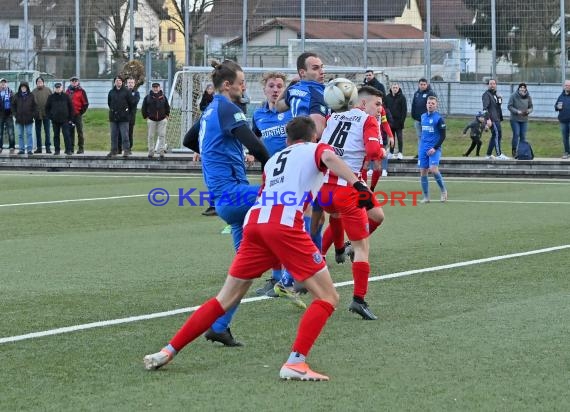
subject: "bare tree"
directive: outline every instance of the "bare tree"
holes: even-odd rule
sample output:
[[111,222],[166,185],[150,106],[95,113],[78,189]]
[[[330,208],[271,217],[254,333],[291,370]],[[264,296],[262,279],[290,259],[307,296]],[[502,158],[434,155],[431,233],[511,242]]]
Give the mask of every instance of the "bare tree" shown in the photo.
[[[102,33],[97,26],[95,30],[99,36],[107,45],[111,51],[111,54],[114,61],[114,71],[117,72],[123,65],[127,61],[127,57],[125,53],[124,35],[126,26],[129,19],[129,13],[128,0],[100,0],[93,3],[91,12],[93,17],[98,21],[103,21],[109,28],[114,35],[114,39],[110,38],[106,33]],[[122,13],[121,10],[124,5],[127,5]]]

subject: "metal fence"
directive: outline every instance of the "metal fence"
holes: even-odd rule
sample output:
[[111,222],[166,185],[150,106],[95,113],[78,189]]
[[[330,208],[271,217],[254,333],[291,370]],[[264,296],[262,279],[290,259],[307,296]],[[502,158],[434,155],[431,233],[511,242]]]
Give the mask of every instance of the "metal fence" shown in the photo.
[[566,45],[570,0],[544,0],[533,2],[507,0],[326,0],[195,0],[2,0],[3,10],[0,14],[0,70],[39,70],[63,79],[75,74],[90,79],[112,77],[128,59],[142,58],[151,53],[156,74],[166,78],[167,56],[174,54],[177,65],[207,65],[209,58],[232,58],[249,67],[292,67],[297,55],[304,50],[313,50],[322,55],[326,66],[354,66],[401,74],[389,76],[412,79],[422,76],[450,81],[479,81],[494,76],[502,82],[560,83],[566,78],[568,54]]

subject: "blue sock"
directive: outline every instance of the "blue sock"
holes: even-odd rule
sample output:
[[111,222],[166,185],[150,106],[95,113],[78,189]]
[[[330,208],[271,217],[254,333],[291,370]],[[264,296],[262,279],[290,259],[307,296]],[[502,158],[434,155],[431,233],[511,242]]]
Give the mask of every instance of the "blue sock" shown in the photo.
[[445,192],[446,192],[446,190],[442,176],[440,172],[434,174],[434,178],[436,181],[442,193]]
[[425,176],[420,176],[420,178],[421,186],[424,198],[429,198],[429,188],[428,177],[427,175]]
[[215,333],[219,333],[223,332],[228,329],[233,317],[235,314],[239,305],[239,303],[233,307],[229,309],[226,313],[217,319],[211,327]]
[[323,225],[319,225],[317,231],[318,232],[314,235],[311,235],[311,238],[313,242],[317,247],[320,252],[322,251],[322,231]]
[[291,352],[291,353],[286,363],[293,364],[305,362],[306,359],[305,356],[297,352]]
[[272,269],[272,278],[276,281],[277,281],[281,280],[282,276],[282,270],[280,269]]
[[287,287],[293,286],[294,280],[292,276],[287,270],[288,269],[283,268],[282,273],[281,279],[280,280],[283,285]]

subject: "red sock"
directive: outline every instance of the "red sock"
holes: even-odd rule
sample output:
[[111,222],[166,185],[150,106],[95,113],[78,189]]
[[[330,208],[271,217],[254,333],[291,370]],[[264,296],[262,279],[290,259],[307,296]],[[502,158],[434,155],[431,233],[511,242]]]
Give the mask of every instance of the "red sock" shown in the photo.
[[336,249],[341,249],[344,245],[344,229],[342,219],[338,217],[332,217],[332,215],[329,219],[329,223],[331,228],[333,242]]
[[374,190],[380,178],[381,174],[381,172],[377,170],[373,170],[372,174],[371,183],[371,189]]
[[361,177],[364,182],[367,183],[367,179],[368,171],[367,169],[361,169]]
[[368,220],[369,228],[369,234],[371,235],[381,224],[369,218]]
[[324,231],[322,237],[322,254],[323,256],[327,254],[328,250],[332,244],[333,242],[333,236],[331,226],[329,225]]
[[314,300],[305,312],[300,321],[297,333],[297,335],[292,347],[292,352],[297,352],[305,356],[307,356],[313,345],[327,321],[334,311],[334,307],[329,303],[323,300]]
[[178,352],[184,348],[184,347],[206,331],[215,321],[218,318],[225,313],[225,311],[216,298],[212,298],[200,306],[187,320],[185,323],[174,336],[169,343]]
[[368,279],[370,272],[370,266],[368,262],[359,261],[352,263],[352,268],[354,284],[354,296],[364,299],[367,293]]

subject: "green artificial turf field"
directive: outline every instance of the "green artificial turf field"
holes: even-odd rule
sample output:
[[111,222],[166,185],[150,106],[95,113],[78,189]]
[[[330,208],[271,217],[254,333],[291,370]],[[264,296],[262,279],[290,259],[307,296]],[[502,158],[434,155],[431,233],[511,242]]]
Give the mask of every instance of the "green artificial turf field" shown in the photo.
[[[201,175],[139,175],[2,172],[0,178],[1,251],[0,288],[0,410],[75,411],[217,410],[299,411],[494,410],[562,411],[568,408],[570,309],[568,271],[570,256],[570,180],[447,179],[450,202],[385,207],[386,222],[370,240],[372,277],[367,300],[379,321],[363,321],[347,310],[353,286],[344,284],[338,287],[342,300],[308,358],[313,368],[330,376],[332,381],[317,383],[280,382],[278,370],[287,358],[301,312],[284,299],[249,299],[241,305],[231,330],[246,345],[242,348],[223,348],[199,338],[163,369],[152,373],[143,369],[142,356],[160,349],[187,318],[188,312],[218,291],[233,256],[231,236],[219,234],[224,224],[219,218],[200,216],[205,207],[178,206],[178,189],[203,188]],[[419,190],[418,178],[388,178],[382,180],[378,188],[386,192]],[[170,202],[161,208],[151,206],[146,195],[157,186],[171,193]],[[350,265],[330,265],[335,283],[351,281]],[[256,281],[248,297],[264,282]],[[430,178],[431,191],[439,192]]]

